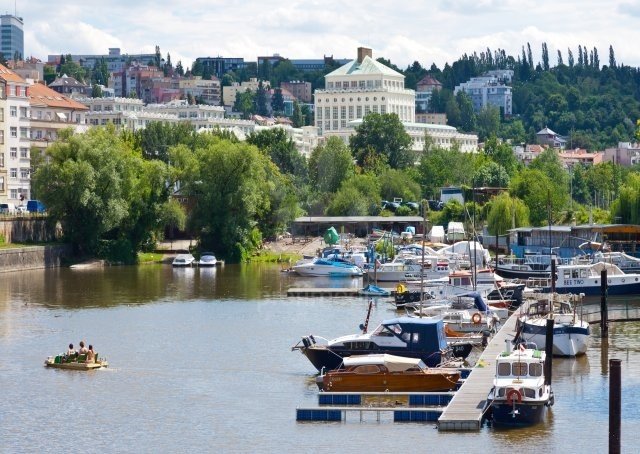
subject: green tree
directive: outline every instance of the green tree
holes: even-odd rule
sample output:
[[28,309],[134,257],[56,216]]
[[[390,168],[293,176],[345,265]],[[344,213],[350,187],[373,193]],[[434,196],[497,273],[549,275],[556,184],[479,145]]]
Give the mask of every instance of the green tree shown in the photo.
[[387,200],[392,200],[395,198],[401,198],[405,201],[419,201],[421,198],[421,189],[419,184],[413,180],[411,175],[406,170],[392,169],[388,169],[378,176],[381,188],[380,191],[382,199]]
[[504,188],[508,186],[509,182],[509,175],[501,165],[493,161],[489,161],[478,168],[474,174],[473,179],[474,185],[477,187],[487,186],[492,187],[500,187]]
[[614,203],[611,210],[612,216],[617,223],[636,224],[640,224],[640,173],[631,173],[622,187],[619,196]]
[[193,205],[188,221],[191,231],[197,235],[201,247],[215,251],[229,260],[236,261],[245,260],[258,245],[261,239],[258,222],[270,209],[270,195],[275,183],[268,175],[278,170],[271,167],[269,159],[255,147],[246,143],[235,143],[212,136],[205,145],[192,150],[182,145],[171,149],[171,160],[178,172],[177,176],[181,182],[183,193],[191,198]]
[[373,215],[379,213],[381,201],[380,194],[380,185],[378,180],[374,175],[366,174],[354,175],[343,183],[326,210],[326,215],[333,216],[356,216]]
[[495,136],[491,136],[486,142],[483,149],[483,153],[493,161],[498,164],[511,176],[518,166],[518,162],[512,147],[508,144],[503,142],[499,142]]
[[480,110],[476,117],[478,134],[479,140],[484,141],[490,136],[498,134],[500,126],[500,110],[495,106],[488,105]]
[[100,85],[94,84],[92,86],[92,92],[91,96],[94,98],[99,98],[103,97],[103,93],[101,88]]
[[134,144],[142,150],[142,156],[146,159],[156,159],[168,163],[169,161],[169,149],[180,144],[188,145],[192,149],[195,145],[196,137],[190,123],[183,122],[174,124],[155,121],[150,123],[143,129],[137,130],[134,134]]
[[463,91],[459,91],[456,95],[456,101],[458,105],[460,112],[460,126],[463,131],[470,132],[476,130],[476,120],[472,102],[471,99],[467,93]]
[[274,91],[274,94],[272,98],[272,109],[275,115],[282,115],[285,109],[284,100],[282,93],[282,89],[277,87]]
[[554,184],[547,175],[540,170],[527,168],[516,174],[510,184],[510,192],[513,196],[522,200],[528,208],[531,224],[535,226],[539,226],[547,224],[550,211],[553,220],[553,213],[561,210],[564,206],[566,194],[558,193]]
[[322,193],[332,193],[336,192],[344,181],[354,174],[354,169],[353,158],[348,148],[339,137],[332,136],[322,145],[317,146],[312,152],[309,161],[309,177],[311,185],[318,191]]
[[299,128],[305,125],[305,118],[302,111],[300,104],[296,101],[294,101],[293,106],[293,114],[292,118],[293,124],[294,127]]
[[495,197],[491,200],[489,212],[487,218],[488,226],[488,230],[491,235],[504,235],[510,229],[529,225],[529,210],[522,200],[511,197],[505,192]]
[[261,81],[259,81],[257,90],[255,98],[256,108],[256,114],[263,116],[269,116],[269,111],[267,107],[267,93],[266,89]]
[[52,219],[61,223],[66,240],[72,244],[76,253],[83,255],[96,255],[132,263],[136,258],[136,252],[150,245],[163,228],[163,212],[168,202],[168,167],[160,162],[147,162],[116,134],[113,126],[106,128],[93,128],[83,135],[73,135],[70,129],[61,133],[58,141],[48,148],[48,160],[40,165],[33,178],[34,189],[40,196],[45,204]]
[[423,153],[418,168],[418,180],[423,190],[423,195],[427,198],[439,198],[440,188],[456,184],[462,184],[471,185],[475,166],[475,159],[474,155],[467,153],[462,153],[456,148],[449,150],[437,147],[431,147]]
[[412,139],[405,130],[399,118],[395,113],[387,114],[370,113],[364,117],[362,123],[355,128],[355,133],[350,139],[350,147],[359,165],[363,166],[366,157],[372,149],[376,155],[383,156],[392,168],[405,168],[414,164],[416,156],[415,152],[411,149]]
[[249,134],[247,138],[248,143],[255,146],[266,154],[282,173],[295,175],[305,181],[308,173],[306,161],[305,159],[296,148],[294,143],[288,136],[284,129],[280,128],[271,128]]
[[242,113],[243,119],[250,119],[252,114],[255,112],[255,108],[254,104],[255,94],[248,89],[244,92],[237,91],[234,106],[234,110],[238,112]]

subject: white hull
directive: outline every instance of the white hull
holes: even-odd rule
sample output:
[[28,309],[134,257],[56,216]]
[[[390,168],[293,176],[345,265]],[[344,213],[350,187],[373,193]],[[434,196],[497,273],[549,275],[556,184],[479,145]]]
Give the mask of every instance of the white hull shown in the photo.
[[303,266],[297,267],[297,266],[292,269],[301,276],[320,277],[353,277],[362,276],[362,272],[354,270],[346,269],[341,269],[337,267],[325,266]]
[[[560,334],[554,334],[553,345],[553,356],[565,356],[570,357],[585,354],[589,345],[589,335],[576,333]],[[535,334],[526,336],[528,342],[533,342],[541,349],[546,349],[546,336],[544,335]]]

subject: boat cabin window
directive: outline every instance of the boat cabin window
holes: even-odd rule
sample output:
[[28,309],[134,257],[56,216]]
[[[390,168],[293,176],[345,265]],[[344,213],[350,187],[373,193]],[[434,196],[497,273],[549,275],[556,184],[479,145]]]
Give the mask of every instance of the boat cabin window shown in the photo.
[[348,342],[350,343],[345,343],[345,347],[352,350],[373,350],[377,347],[374,343],[370,342]]
[[527,363],[521,362],[514,362],[512,365],[512,374],[516,376],[526,376],[528,372]]
[[402,333],[402,329],[400,325],[396,324],[391,325],[381,325],[374,331],[373,335],[390,337],[394,336],[394,333],[398,335]]
[[523,389],[524,393],[524,396],[528,398],[534,398],[536,397],[536,393],[534,389],[529,388],[525,388]]
[[572,278],[576,279],[580,277],[580,270],[578,269],[573,269],[571,275],[572,273]]
[[543,370],[543,365],[540,363],[533,363],[529,365],[529,375],[535,377],[537,377],[542,376]]
[[379,366],[375,365],[360,365],[362,366],[357,366],[354,370],[355,373],[362,374],[375,374],[379,372],[380,371]]
[[563,274],[565,279],[569,279],[571,277],[571,273],[570,270],[564,270]]
[[511,364],[507,362],[503,362],[498,364],[498,375],[501,376],[510,376],[511,374]]

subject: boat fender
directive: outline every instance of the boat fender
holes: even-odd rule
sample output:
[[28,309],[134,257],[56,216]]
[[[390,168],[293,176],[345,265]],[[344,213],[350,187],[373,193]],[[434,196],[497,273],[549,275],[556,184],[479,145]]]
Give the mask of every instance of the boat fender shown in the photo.
[[472,322],[475,324],[479,324],[481,323],[481,319],[482,317],[480,313],[474,313],[472,317]]
[[510,389],[506,395],[508,404],[513,404],[514,400],[518,402],[518,403],[522,402],[522,396],[521,392],[517,389]]
[[405,292],[406,291],[406,287],[402,284],[398,284],[396,287],[396,293],[400,294]]
[[316,343],[315,339],[313,335],[310,335],[309,338],[312,344],[315,344]]
[[310,344],[310,342],[308,338],[307,337],[303,337],[302,339],[303,345],[304,343],[305,348],[309,348]]

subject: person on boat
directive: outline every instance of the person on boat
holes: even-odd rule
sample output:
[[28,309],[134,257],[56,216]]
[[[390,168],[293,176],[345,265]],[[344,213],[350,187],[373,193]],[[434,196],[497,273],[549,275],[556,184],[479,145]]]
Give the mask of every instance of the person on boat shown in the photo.
[[77,357],[77,353],[72,343],[70,343],[67,351],[64,356],[64,360],[65,362],[69,362],[73,360]]
[[76,354],[76,349],[75,351],[74,347],[72,343],[70,343],[68,349],[66,353],[66,356],[70,357]]
[[91,363],[95,362],[95,354],[93,350],[93,346],[91,345],[90,344],[87,350],[87,354],[86,361],[87,363]]
[[85,345],[84,341],[80,341],[79,346],[78,354],[82,355],[86,355],[88,351],[88,350],[85,346]]

